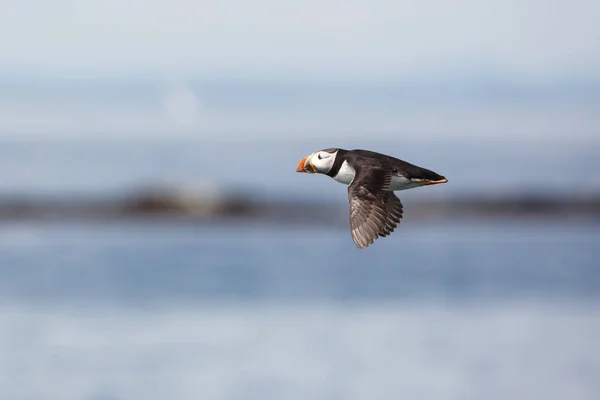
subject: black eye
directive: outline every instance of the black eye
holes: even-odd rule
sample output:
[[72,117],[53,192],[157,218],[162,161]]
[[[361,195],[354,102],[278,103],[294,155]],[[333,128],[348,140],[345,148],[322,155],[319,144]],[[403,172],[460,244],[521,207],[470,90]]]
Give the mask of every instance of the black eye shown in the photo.
[[318,159],[321,160],[322,158],[320,154],[318,154]]

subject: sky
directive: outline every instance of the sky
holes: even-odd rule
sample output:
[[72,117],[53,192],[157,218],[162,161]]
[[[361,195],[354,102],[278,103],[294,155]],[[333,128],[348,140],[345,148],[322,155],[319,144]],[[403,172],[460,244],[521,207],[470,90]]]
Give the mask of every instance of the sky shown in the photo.
[[[600,2],[590,0],[558,1],[554,0],[432,1],[408,0],[307,0],[300,2],[269,0],[114,0],[96,1],[52,0],[0,0],[0,137],[21,134],[126,135],[283,135],[331,135],[342,137],[372,132],[385,136],[402,132],[411,136],[440,137],[456,135],[474,137],[597,137],[600,125],[597,109],[600,102]],[[195,84],[237,80],[258,80],[257,90],[240,87],[210,89]],[[341,82],[359,89],[352,92],[314,90],[308,82]],[[292,92],[259,88],[266,80],[293,84]],[[159,86],[141,92],[129,85],[139,79]],[[473,95],[467,88],[475,82],[492,82]],[[360,85],[373,83],[386,90],[366,93]]]
[[0,75],[7,77],[45,76],[54,77],[134,77],[147,76],[171,79],[210,79],[222,77],[268,79],[342,79],[355,80],[448,77],[487,73],[542,82],[560,79],[597,79],[600,75],[600,23],[600,3],[592,0],[557,1],[553,0],[452,1],[388,0],[307,0],[303,1],[257,0],[114,0],[92,1],[56,0],[3,0],[0,14]]

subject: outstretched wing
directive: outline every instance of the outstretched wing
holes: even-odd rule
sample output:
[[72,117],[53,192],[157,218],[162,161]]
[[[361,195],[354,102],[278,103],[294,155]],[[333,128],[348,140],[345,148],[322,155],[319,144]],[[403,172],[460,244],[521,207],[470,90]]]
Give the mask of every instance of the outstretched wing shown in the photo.
[[402,216],[402,205],[400,201],[393,193],[388,191],[392,177],[391,173],[379,167],[364,167],[356,170],[353,181],[348,187],[348,192],[350,207],[350,225],[352,237],[357,247],[364,249],[374,242],[379,236],[387,236],[394,230]]
[[380,236],[384,237],[392,233],[400,222],[403,216],[403,206],[399,198],[392,191],[388,191],[383,199],[386,204],[386,212],[387,210],[386,218],[386,222],[383,230],[379,232]]

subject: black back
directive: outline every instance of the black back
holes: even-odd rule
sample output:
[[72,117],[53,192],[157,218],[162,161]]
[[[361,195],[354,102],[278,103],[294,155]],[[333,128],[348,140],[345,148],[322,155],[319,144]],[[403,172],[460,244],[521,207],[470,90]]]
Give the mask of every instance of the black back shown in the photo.
[[387,171],[404,176],[409,179],[424,179],[434,181],[445,179],[444,177],[431,170],[423,168],[402,160],[383,154],[371,151],[359,149],[347,151],[340,149],[335,161],[334,165],[328,175],[332,177],[336,175],[345,160],[352,166],[356,166],[360,165],[364,167],[368,166],[373,167],[380,167]]

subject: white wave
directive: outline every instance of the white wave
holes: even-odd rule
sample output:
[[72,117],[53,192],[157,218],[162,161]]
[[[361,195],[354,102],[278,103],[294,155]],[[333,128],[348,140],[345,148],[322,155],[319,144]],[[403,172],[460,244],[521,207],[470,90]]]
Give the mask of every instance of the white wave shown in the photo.
[[197,95],[187,87],[183,85],[177,85],[168,90],[163,99],[163,105],[169,119],[178,125],[193,125],[199,122],[201,105]]
[[225,399],[456,399],[597,399],[600,395],[600,348],[596,345],[600,332],[599,303],[575,306],[522,303],[470,307],[433,305],[365,305],[356,307],[310,306],[227,306],[190,310],[161,310],[142,312],[95,309],[61,310],[14,307],[1,309],[0,320],[4,328],[0,332],[0,397],[14,399]]

